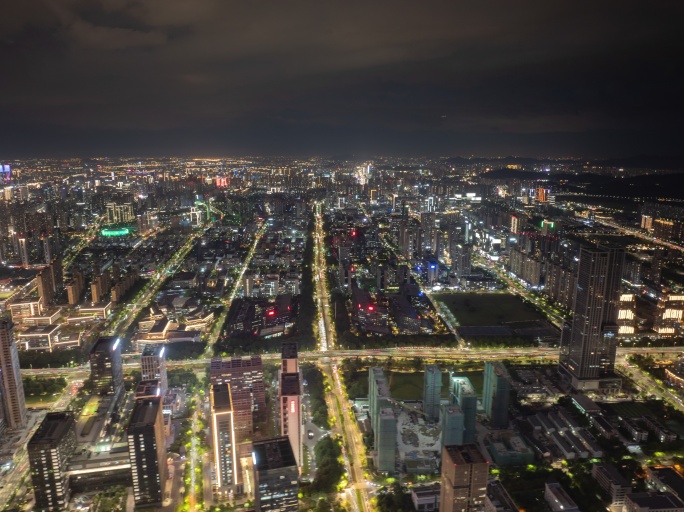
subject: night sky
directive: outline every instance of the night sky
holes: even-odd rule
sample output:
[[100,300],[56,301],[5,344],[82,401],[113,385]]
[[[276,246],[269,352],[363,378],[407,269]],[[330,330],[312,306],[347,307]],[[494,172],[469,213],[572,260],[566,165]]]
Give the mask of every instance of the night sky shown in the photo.
[[75,1],[4,1],[0,10],[0,158],[39,156],[162,155],[219,156],[239,154],[342,155],[505,155],[611,157],[643,154],[684,155],[684,2],[678,1],[442,1],[229,0]]

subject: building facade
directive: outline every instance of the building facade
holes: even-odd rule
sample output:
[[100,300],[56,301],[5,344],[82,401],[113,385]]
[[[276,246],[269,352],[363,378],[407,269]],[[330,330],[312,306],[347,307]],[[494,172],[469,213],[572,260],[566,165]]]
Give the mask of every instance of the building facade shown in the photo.
[[600,246],[593,248],[583,247],[580,251],[577,289],[573,309],[572,325],[562,331],[560,371],[568,376],[574,389],[581,390],[594,390],[611,388],[620,385],[619,380],[614,377],[614,367],[617,342],[617,321],[619,306],[619,297],[624,256],[623,247]]
[[283,436],[271,439],[253,442],[253,460],[255,497],[255,511],[260,512],[298,512],[298,482],[299,472],[289,439]]
[[468,512],[483,511],[485,502],[489,470],[489,464],[476,445],[466,445],[462,446],[444,446],[442,452],[441,493],[440,502],[440,512]]
[[67,463],[76,448],[75,419],[72,412],[52,412],[47,414],[38,429],[27,444],[27,449],[32,482],[35,494],[35,509],[43,511],[57,511],[66,510],[69,503],[71,493],[67,471]]
[[133,409],[130,422],[127,429],[127,438],[135,502],[136,506],[161,506],[163,502],[168,473],[166,443],[162,413],[162,404],[160,396],[137,400]]
[[14,336],[14,329],[11,321],[0,321],[0,393],[2,397],[5,421],[8,427],[12,429],[21,429],[26,423],[26,411],[24,391],[20,370],[18,351]]

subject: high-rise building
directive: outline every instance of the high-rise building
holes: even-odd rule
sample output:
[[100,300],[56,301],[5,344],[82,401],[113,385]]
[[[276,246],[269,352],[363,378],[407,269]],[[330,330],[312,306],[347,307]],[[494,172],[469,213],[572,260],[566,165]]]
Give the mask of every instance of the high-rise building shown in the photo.
[[161,397],[165,396],[168,389],[168,384],[165,357],[165,347],[157,345],[149,345],[145,347],[141,356],[141,374],[142,380],[158,380],[160,385]]
[[423,403],[423,410],[428,421],[435,422],[439,421],[441,392],[442,384],[442,373],[438,365],[431,364],[425,365],[424,370]]
[[290,442],[295,459],[298,466],[302,464],[302,435],[301,392],[299,373],[280,373],[280,403],[281,435],[287,436]]
[[20,257],[21,257],[22,266],[25,268],[29,268],[29,258],[27,240],[25,237],[20,237],[18,240]]
[[519,233],[520,229],[520,218],[512,214],[511,218],[510,229],[511,233],[515,234]]
[[620,380],[613,374],[617,342],[617,325],[621,279],[624,259],[624,247],[602,245],[597,247],[583,247],[580,251],[577,288],[573,309],[572,327],[563,329],[559,370],[568,376],[574,389],[579,390],[603,390],[620,389]]
[[119,394],[123,387],[123,371],[120,342],[120,338],[108,337],[102,337],[97,340],[91,350],[89,358],[91,367],[91,379],[93,386],[93,392],[97,394]]
[[237,444],[234,427],[232,399],[229,384],[214,384],[210,388],[211,422],[212,444],[214,452],[214,462],[217,488],[219,493],[229,493],[234,492],[239,479]]
[[477,447],[473,444],[461,446],[444,446],[442,452],[441,493],[440,502],[440,512],[479,512],[484,510],[489,470],[489,463]]
[[136,400],[127,430],[127,438],[135,502],[136,506],[161,506],[163,502],[168,471],[166,444],[162,414],[162,402],[160,396]]
[[257,355],[253,355],[244,358],[238,357],[223,360],[220,356],[212,358],[210,366],[211,383],[219,383],[230,382],[234,401],[236,392],[245,391],[249,392],[253,402],[253,407],[255,411],[260,411],[265,410],[265,391],[263,379],[263,367],[261,356]]
[[43,304],[47,305],[54,303],[55,289],[53,278],[53,274],[49,266],[41,270],[36,277],[38,289],[38,295],[42,300]]
[[71,492],[69,484],[69,477],[66,471],[68,461],[76,447],[75,420],[72,411],[64,412],[51,412],[46,415],[38,429],[28,442],[27,449],[32,482],[35,494],[35,509],[42,511],[59,511],[66,510],[69,503]]
[[485,412],[489,420],[489,427],[495,429],[504,429],[509,427],[508,412],[510,393],[510,381],[508,373],[503,365],[499,362],[486,362],[484,372],[483,397],[483,404]]
[[373,431],[375,451],[374,455],[377,471],[388,472],[394,472],[396,468],[397,426],[396,417],[393,411],[389,386],[382,369],[377,367],[369,368],[369,412],[371,427]]
[[299,473],[296,460],[288,437],[278,437],[254,442],[252,451],[254,472],[255,506],[256,512],[296,512],[298,508],[298,479]]
[[0,321],[0,392],[3,402],[5,422],[10,429],[21,429],[26,423],[26,411],[24,390],[20,370],[18,351],[14,336],[14,330],[12,321]]
[[458,405],[454,404],[452,405],[443,405],[441,408],[441,416],[440,420],[441,426],[441,446],[453,445],[460,446],[464,445],[465,418],[463,413]]
[[476,442],[477,435],[476,428],[477,402],[477,397],[473,385],[467,377],[463,377],[451,374],[450,379],[450,403],[453,405],[458,405],[463,415],[463,444],[471,444]]
[[282,352],[281,363],[282,361],[281,371],[284,373],[299,373],[298,356],[298,347],[296,342],[282,342]]

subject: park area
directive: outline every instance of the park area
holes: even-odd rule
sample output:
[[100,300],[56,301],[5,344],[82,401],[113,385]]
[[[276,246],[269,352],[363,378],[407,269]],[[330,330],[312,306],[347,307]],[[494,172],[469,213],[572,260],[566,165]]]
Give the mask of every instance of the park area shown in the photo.
[[531,303],[525,302],[520,298],[509,293],[453,293],[451,294],[436,294],[432,296],[433,300],[444,304],[456,318],[460,326],[492,326],[510,322],[523,322],[539,320],[543,320],[544,316]]

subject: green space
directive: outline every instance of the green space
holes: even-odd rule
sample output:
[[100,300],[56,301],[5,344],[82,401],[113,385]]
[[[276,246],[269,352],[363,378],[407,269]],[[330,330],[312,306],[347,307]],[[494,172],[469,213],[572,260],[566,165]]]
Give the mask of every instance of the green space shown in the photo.
[[313,482],[308,485],[303,485],[299,488],[304,496],[319,493],[333,493],[346,486],[346,483],[343,478],[346,474],[342,460],[342,444],[340,436],[334,438],[330,436],[325,436],[316,445],[314,449],[315,459],[318,466]]
[[649,416],[652,414],[648,407],[642,403],[636,402],[618,402],[616,403],[606,404],[606,406],[613,410],[615,414],[621,417],[632,418],[639,418],[645,416]]
[[446,305],[462,326],[488,326],[511,322],[541,320],[545,318],[536,308],[533,304],[524,301],[517,296],[509,293],[502,292],[500,293],[470,293],[436,294],[432,296],[433,300],[440,302]]
[[63,376],[51,378],[23,376],[22,380],[24,391],[27,398],[31,396],[50,395],[57,393],[61,393],[67,385],[67,381]]
[[330,429],[328,418],[329,418],[328,409],[325,399],[325,387],[328,386],[323,374],[318,367],[310,363],[305,363],[301,365],[303,380],[306,381],[312,417],[312,422],[321,428]]
[[0,292],[0,300],[3,300],[8,298],[15,292],[13,291],[7,291],[5,292]]
[[[385,372],[389,383],[391,396],[396,399],[403,400],[422,400],[423,392],[424,372],[390,371],[392,372]],[[350,399],[363,398],[368,397],[368,370],[362,370],[349,373],[345,372],[344,376],[348,395]],[[464,371],[457,374],[469,378],[479,396],[481,395],[483,384],[483,371]],[[442,396],[447,398],[448,394],[449,374],[446,368],[443,368],[442,379]]]
[[20,368],[25,369],[52,368],[67,367],[73,367],[85,362],[87,358],[85,352],[79,348],[51,352],[37,351],[19,351]]
[[25,402],[26,406],[31,407],[42,407],[51,405],[59,399],[59,394],[57,395],[43,395],[25,396]]

